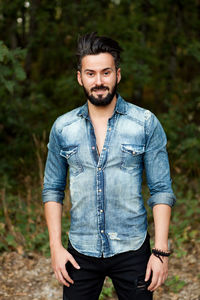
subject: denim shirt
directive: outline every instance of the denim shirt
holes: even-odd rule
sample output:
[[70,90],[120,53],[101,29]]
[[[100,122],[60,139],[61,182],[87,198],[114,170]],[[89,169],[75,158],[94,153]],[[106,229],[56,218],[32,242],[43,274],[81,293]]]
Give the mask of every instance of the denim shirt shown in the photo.
[[71,218],[69,237],[72,246],[78,251],[83,254],[96,257],[109,257],[126,251],[138,249],[145,240],[147,232],[147,215],[141,194],[143,169],[145,169],[147,182],[150,192],[148,204],[151,208],[157,204],[166,204],[173,207],[176,199],[172,191],[168,158],[166,150],[166,136],[162,127],[155,115],[149,111],[127,102],[119,94],[112,117],[108,120],[106,137],[102,151],[99,157],[97,149],[95,134],[88,112],[88,105],[86,104],[63,115],[56,120],[51,130],[48,146],[48,155],[45,170],[43,194],[43,202],[53,201],[63,203],[67,172],[69,170],[71,208],[70,212]]

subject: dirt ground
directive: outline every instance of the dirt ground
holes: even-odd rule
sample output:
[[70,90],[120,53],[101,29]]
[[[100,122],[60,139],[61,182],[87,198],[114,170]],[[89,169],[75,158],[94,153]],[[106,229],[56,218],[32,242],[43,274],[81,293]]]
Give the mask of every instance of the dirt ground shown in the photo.
[[[51,268],[51,264],[50,259],[35,253],[30,253],[27,255],[21,255],[15,252],[5,253],[0,256],[0,300],[30,300],[28,299],[37,300],[50,300],[52,299],[57,300],[62,299],[62,287],[56,280],[53,272]],[[154,294],[154,300],[200,300],[200,245],[194,248],[187,256],[180,259],[173,256],[170,259],[169,279],[174,276],[178,276],[177,282],[169,286],[160,287]],[[179,289],[177,293],[173,292],[181,282],[185,282],[183,287]],[[111,298],[114,300],[118,298]]]

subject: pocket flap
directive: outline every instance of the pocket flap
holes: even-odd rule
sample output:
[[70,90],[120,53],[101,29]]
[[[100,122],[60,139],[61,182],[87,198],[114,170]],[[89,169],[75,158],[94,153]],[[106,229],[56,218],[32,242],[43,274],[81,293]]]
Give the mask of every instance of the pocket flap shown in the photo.
[[77,153],[78,146],[71,146],[71,147],[63,149],[60,150],[60,155],[68,159],[69,157],[76,153]]
[[142,154],[144,151],[144,147],[143,145],[127,144],[122,144],[121,146],[121,150],[124,152],[126,152],[130,154],[135,155]]

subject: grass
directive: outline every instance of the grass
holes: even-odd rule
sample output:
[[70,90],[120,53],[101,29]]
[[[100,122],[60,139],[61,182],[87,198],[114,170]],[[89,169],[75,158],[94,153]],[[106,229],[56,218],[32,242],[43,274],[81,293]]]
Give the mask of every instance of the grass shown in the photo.
[[110,278],[106,277],[103,287],[102,291],[100,295],[99,300],[103,300],[111,298],[113,296],[114,288],[112,282]]
[[180,279],[178,275],[170,277],[166,280],[165,284],[169,289],[171,292],[175,293],[179,293],[186,284],[186,282],[185,281]]
[[185,256],[188,251],[188,245],[191,249],[196,243],[200,243],[200,233],[198,229],[199,224],[200,206],[200,194],[194,193],[189,189],[183,196],[181,192],[177,193],[177,204],[174,209],[172,213],[172,220],[170,226],[170,234],[173,241],[174,252],[177,257],[181,257]]

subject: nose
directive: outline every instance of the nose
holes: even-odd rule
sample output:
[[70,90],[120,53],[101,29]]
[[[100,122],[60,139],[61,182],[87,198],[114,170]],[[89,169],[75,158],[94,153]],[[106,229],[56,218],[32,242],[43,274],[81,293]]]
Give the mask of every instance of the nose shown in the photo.
[[98,86],[102,84],[102,79],[101,74],[97,74],[96,77],[96,85],[98,85]]

